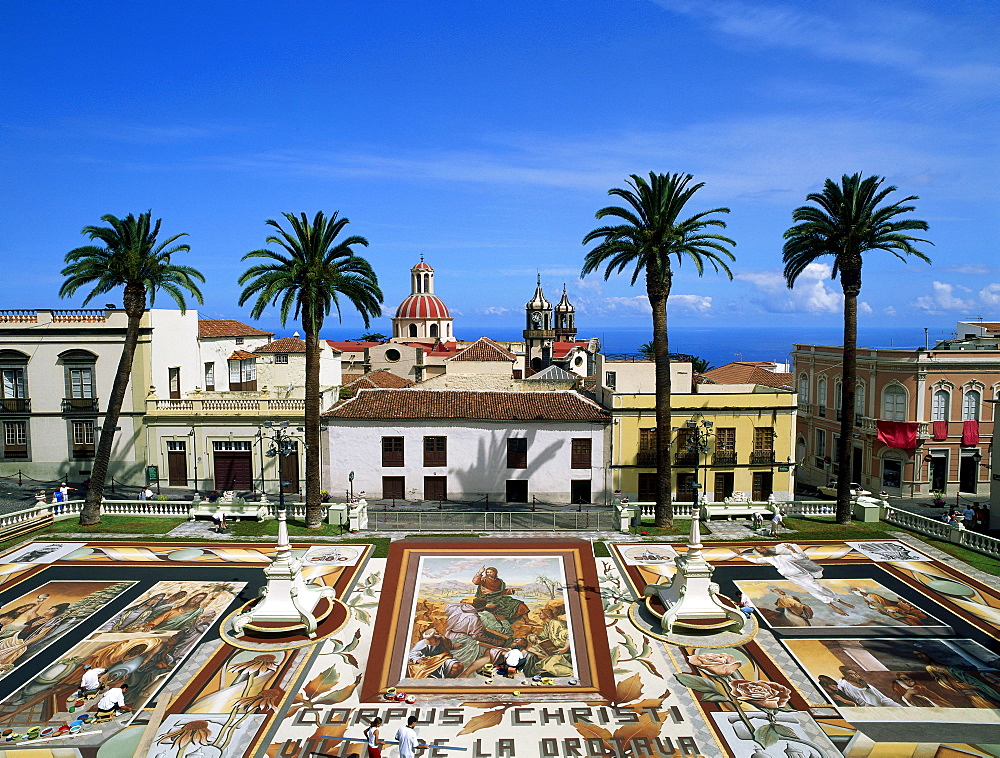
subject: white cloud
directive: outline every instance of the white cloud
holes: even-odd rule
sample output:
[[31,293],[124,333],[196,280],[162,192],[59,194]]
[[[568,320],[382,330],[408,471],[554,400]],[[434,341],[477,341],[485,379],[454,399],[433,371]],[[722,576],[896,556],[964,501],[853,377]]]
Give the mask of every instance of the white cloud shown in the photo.
[[1000,305],[1000,283],[990,283],[979,292],[979,297],[983,303],[994,306]]
[[919,296],[912,306],[931,314],[939,314],[949,311],[956,311],[969,310],[975,306],[975,301],[959,297],[954,294],[955,288],[969,292],[968,288],[937,281],[933,281],[932,286],[932,294]]
[[889,316],[892,317],[896,316],[897,312],[894,306],[888,306],[883,309],[884,313]]
[[503,316],[508,314],[514,312],[511,308],[500,306],[490,306],[486,307],[474,309],[474,313],[478,315],[497,316]]
[[773,312],[838,313],[842,308],[843,296],[828,285],[832,268],[826,264],[814,263],[808,265],[797,279],[793,289],[787,289],[784,277],[780,272],[770,271],[737,272],[735,279],[747,282],[757,289],[761,297],[756,301],[765,311]]
[[873,312],[873,310],[869,303],[865,301],[860,301],[858,304],[858,311],[861,313],[869,314]]
[[692,295],[673,295],[669,298],[668,305],[668,309],[687,311],[700,314],[704,314],[710,311],[712,304],[712,297],[708,296]]
[[961,265],[940,267],[939,270],[953,273],[982,276],[992,274],[993,268],[985,264],[965,264]]

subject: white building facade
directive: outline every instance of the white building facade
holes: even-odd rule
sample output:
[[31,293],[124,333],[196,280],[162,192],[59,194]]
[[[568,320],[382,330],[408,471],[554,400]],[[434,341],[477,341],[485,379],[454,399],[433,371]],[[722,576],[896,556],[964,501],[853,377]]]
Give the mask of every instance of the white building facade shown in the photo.
[[325,414],[329,446],[324,478],[332,492],[348,486],[349,473],[355,472],[354,491],[365,490],[369,499],[464,501],[571,503],[608,503],[609,492],[606,474],[610,413],[597,404],[573,391],[514,392],[410,389],[364,389]]

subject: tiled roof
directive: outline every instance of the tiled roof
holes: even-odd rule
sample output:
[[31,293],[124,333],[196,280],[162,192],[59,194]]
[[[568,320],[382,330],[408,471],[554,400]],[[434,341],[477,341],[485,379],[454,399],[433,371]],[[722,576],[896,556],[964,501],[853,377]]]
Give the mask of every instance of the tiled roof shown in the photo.
[[256,355],[252,353],[242,350],[236,350],[230,355],[228,360],[247,360],[256,359]]
[[550,365],[527,378],[525,381],[558,381],[575,380],[577,376],[555,365]]
[[576,347],[587,348],[590,342],[587,341],[579,341],[575,342],[553,342],[553,357],[558,358],[562,358],[569,354],[569,352]]
[[256,349],[255,353],[306,353],[306,341],[300,338],[292,336],[278,339]]
[[324,415],[337,418],[400,419],[452,418],[461,419],[527,421],[569,421],[610,422],[610,413],[597,404],[572,391],[522,391],[518,392],[406,389],[361,389],[356,396],[337,405]]
[[259,336],[273,336],[274,333],[264,331],[231,319],[209,319],[198,321],[199,338],[213,338]]
[[377,342],[372,342],[350,341],[343,342],[339,341],[327,340],[325,341],[334,349],[340,352],[363,352],[365,348],[374,347],[383,343]]
[[755,384],[782,389],[791,389],[793,385],[793,375],[789,373],[776,373],[763,368],[759,363],[751,362],[733,362],[704,372],[704,376],[720,384]]
[[414,382],[396,375],[385,369],[380,369],[363,375],[343,384],[342,389],[350,391],[355,391],[363,389],[399,389],[413,386]]
[[494,361],[509,362],[516,361],[515,355],[487,337],[482,337],[449,359],[451,361],[472,361],[481,362]]

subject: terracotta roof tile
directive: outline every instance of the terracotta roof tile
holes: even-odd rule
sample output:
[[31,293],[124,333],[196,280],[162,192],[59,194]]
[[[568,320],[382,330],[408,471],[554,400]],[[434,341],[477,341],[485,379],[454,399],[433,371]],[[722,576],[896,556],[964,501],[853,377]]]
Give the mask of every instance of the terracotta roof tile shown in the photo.
[[341,341],[325,340],[332,348],[340,352],[363,352],[365,348],[374,347],[384,343],[378,342],[367,342]]
[[278,339],[256,349],[255,353],[306,353],[306,343],[303,339],[292,336]]
[[504,362],[511,362],[516,361],[516,356],[511,352],[487,337],[482,337],[450,358],[449,361]]
[[563,342],[553,342],[553,357],[558,358],[562,358],[569,354],[571,350],[577,347],[587,348],[590,342],[586,341]]
[[761,367],[761,363],[753,362],[733,362],[704,372],[704,376],[720,384],[755,384],[782,389],[791,389],[793,385],[793,375],[789,373],[776,373]]
[[380,369],[363,375],[343,384],[342,389],[350,391],[355,391],[363,389],[383,389],[392,388],[399,389],[413,386],[414,382],[396,375],[385,369]]
[[256,355],[252,353],[242,350],[236,350],[230,355],[228,360],[247,360],[256,359]]
[[337,405],[324,415],[337,418],[399,419],[453,418],[462,419],[528,421],[581,421],[609,423],[610,413],[597,404],[572,391],[522,391],[518,392],[406,389],[361,389],[356,396]]
[[214,338],[260,336],[273,336],[274,333],[263,331],[233,319],[202,319],[198,321],[199,338]]

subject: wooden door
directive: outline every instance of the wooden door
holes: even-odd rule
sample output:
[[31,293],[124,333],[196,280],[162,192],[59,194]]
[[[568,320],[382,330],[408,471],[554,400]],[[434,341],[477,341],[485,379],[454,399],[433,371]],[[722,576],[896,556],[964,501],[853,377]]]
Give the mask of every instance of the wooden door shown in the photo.
[[770,472],[754,472],[752,483],[752,495],[751,497],[753,501],[766,501],[773,491],[773,474]]
[[442,501],[447,499],[447,477],[438,477],[424,476],[424,499],[431,501]]
[[169,397],[172,399],[178,399],[181,397],[180,374],[180,367],[168,368]]
[[382,478],[383,483],[382,490],[382,495],[383,499],[396,499],[401,500],[405,499],[405,478],[401,476],[386,476]]
[[637,497],[639,502],[655,502],[657,494],[657,479],[656,474],[650,473],[638,473],[638,488]]
[[282,484],[282,488],[285,493],[297,493],[300,491],[299,482],[299,459],[297,447],[290,455],[284,456],[279,456],[279,474]]
[[730,472],[716,472],[714,479],[714,502],[720,502],[726,498],[731,496],[734,490],[734,473]]
[[214,452],[215,489],[219,491],[234,490],[252,490],[251,452]]
[[694,502],[695,498],[695,473],[678,473],[677,477],[676,500],[680,502]]
[[168,471],[168,486],[177,487],[185,487],[188,485],[186,451],[168,451],[167,455]]

